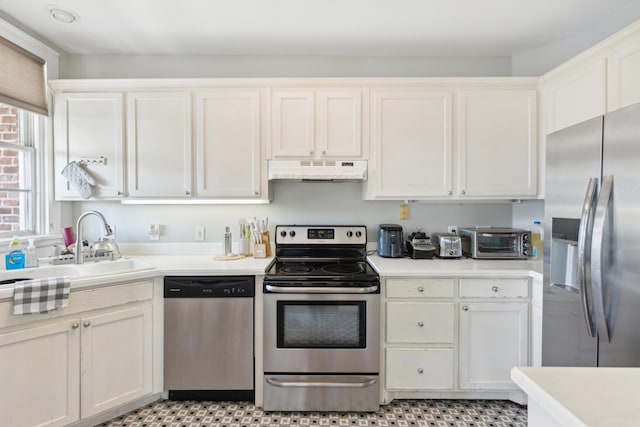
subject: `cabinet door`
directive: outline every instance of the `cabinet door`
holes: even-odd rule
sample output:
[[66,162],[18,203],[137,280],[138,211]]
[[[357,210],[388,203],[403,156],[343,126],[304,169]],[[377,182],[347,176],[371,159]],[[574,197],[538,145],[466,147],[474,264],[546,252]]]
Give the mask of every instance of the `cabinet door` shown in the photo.
[[81,378],[82,400],[81,414],[83,418],[152,393],[152,330],[151,305],[146,304],[132,308],[82,319],[82,361],[82,373]]
[[454,355],[452,348],[387,348],[386,353],[386,387],[390,389],[437,390],[452,390],[454,385]]
[[449,197],[452,193],[451,179],[452,149],[452,95],[448,92],[429,91],[421,89],[380,89],[372,89],[372,161],[369,169],[368,198],[379,199],[422,199],[436,197]]
[[192,189],[191,176],[191,149],[192,143],[191,94],[184,92],[177,93],[127,93],[127,114],[128,194],[132,197],[190,197]]
[[335,90],[319,90],[317,100],[318,104],[317,121],[317,138],[316,142],[317,150],[316,157],[323,157],[358,158],[362,156],[362,89],[337,89]]
[[465,197],[504,197],[515,198],[536,196],[537,169],[536,114],[536,94],[535,90],[505,91],[464,91],[460,93],[459,106],[458,136],[459,142],[459,195]]
[[79,349],[80,339],[79,321],[67,321],[45,326],[32,328],[8,334],[0,334],[0,377],[3,391],[0,400],[0,426],[64,426],[78,420],[80,413],[79,407],[80,355]]
[[315,156],[315,94],[313,90],[303,89],[274,89],[272,93],[272,158],[309,158]]
[[260,195],[261,172],[262,159],[261,152],[262,128],[261,101],[263,97],[261,91],[227,90],[197,94],[197,112],[196,116],[197,128],[196,144],[197,150],[197,196],[202,197],[255,197]]
[[387,332],[387,342],[392,343],[452,343],[454,339],[454,303],[441,302],[435,303],[427,302],[386,302]]
[[606,63],[603,58],[587,63],[580,64],[561,74],[543,78],[543,91],[546,128],[546,134],[565,128],[605,113],[606,105]]
[[608,112],[639,102],[640,102],[640,60],[640,37],[625,44],[611,53],[607,58],[607,75],[608,83],[607,88]]
[[78,193],[60,173],[70,161],[83,162],[82,166],[95,180],[93,198],[121,198],[124,194],[123,153],[124,148],[123,105],[123,96],[119,93],[63,93],[55,95],[54,128],[55,196],[57,200],[78,200],[82,199]]
[[528,303],[478,303],[462,303],[460,309],[460,327],[459,338],[460,370],[460,389],[517,389],[516,385],[510,380],[510,370],[515,366],[528,366]]

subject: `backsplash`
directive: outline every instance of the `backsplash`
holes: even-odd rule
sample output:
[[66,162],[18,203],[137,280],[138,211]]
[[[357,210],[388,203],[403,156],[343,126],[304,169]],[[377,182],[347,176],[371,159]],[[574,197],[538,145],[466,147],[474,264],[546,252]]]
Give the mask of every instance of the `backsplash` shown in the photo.
[[[230,226],[234,242],[238,241],[239,229],[239,219],[256,217],[262,219],[268,217],[270,231],[276,224],[362,224],[368,227],[368,242],[377,240],[378,225],[382,223],[397,223],[410,233],[420,227],[426,232],[446,231],[448,225],[464,226],[473,225],[526,226],[534,219],[540,219],[543,201],[527,201],[520,203],[498,203],[418,202],[409,204],[409,220],[399,220],[400,201],[362,201],[363,184],[358,182],[325,183],[295,182],[278,182],[273,185],[273,203],[266,205],[123,205],[118,202],[69,202],[71,209],[65,209],[61,226],[75,226],[75,219],[86,210],[99,210],[116,229],[116,240],[125,243],[166,243],[195,242],[196,227],[205,226],[205,242],[222,242],[225,226]],[[100,230],[99,223],[86,220],[84,234],[88,239],[98,239]],[[160,241],[149,241],[148,231],[150,224],[160,224]]]

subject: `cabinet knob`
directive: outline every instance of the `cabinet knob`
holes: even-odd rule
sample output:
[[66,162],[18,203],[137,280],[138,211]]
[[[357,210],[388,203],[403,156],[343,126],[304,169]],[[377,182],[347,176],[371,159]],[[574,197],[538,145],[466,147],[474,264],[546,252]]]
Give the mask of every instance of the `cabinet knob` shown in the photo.
[[417,323],[419,327],[424,327],[424,322],[420,321]]
[[117,191],[117,196],[122,196],[123,194],[123,192],[121,191]]
[[452,190],[449,190],[448,193],[448,195],[452,195],[453,194]]
[[461,192],[462,195],[465,195],[466,193],[465,189],[464,191],[463,189]]
[[424,371],[423,368],[418,368],[417,371],[419,374],[423,374]]
[[77,322],[73,322],[71,326],[72,329],[76,329],[81,325]]
[[464,311],[469,311],[469,307],[467,306],[463,306],[462,309]]
[[312,149],[309,153],[309,155],[313,155],[314,153],[314,152]]
[[86,319],[83,323],[84,328],[85,327],[89,327],[91,324],[91,322],[87,320]]
[[322,155],[326,155],[326,150],[323,150],[322,153]]
[[190,191],[186,190],[188,191],[185,191],[185,195],[190,195]]
[[424,287],[418,287],[418,292],[423,293],[424,291]]
[[499,287],[497,286],[492,286],[491,289],[493,292],[497,292],[499,291]]
[[254,195],[258,196],[259,194],[259,192],[258,191],[254,191]]

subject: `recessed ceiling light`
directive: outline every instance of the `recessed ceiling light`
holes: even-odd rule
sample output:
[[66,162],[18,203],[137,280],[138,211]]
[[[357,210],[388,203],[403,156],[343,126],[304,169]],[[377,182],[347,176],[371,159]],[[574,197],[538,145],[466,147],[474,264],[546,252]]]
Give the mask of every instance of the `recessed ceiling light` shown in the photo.
[[75,12],[53,5],[49,5],[45,7],[45,8],[52,17],[58,21],[65,23],[70,24],[78,20],[79,20],[79,16]]

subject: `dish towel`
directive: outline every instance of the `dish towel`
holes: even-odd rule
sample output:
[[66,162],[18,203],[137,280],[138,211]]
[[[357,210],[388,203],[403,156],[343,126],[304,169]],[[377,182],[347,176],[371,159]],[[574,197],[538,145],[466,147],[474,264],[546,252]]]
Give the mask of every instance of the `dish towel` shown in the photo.
[[49,278],[28,280],[16,282],[14,286],[14,315],[41,313],[50,313],[67,306],[69,301],[70,287],[70,278],[67,276]]
[[75,161],[72,161],[64,167],[61,173],[69,182],[73,188],[79,192],[82,198],[87,199],[91,197],[93,193],[93,189],[92,186],[95,185],[95,181],[91,175],[83,168],[81,164]]

